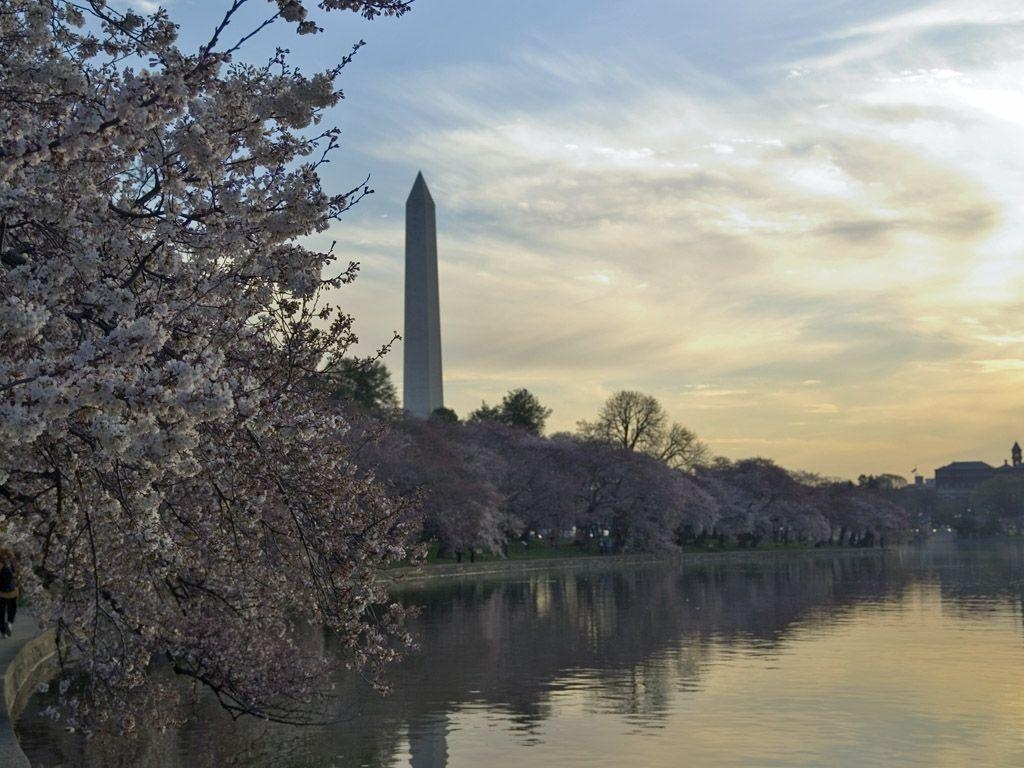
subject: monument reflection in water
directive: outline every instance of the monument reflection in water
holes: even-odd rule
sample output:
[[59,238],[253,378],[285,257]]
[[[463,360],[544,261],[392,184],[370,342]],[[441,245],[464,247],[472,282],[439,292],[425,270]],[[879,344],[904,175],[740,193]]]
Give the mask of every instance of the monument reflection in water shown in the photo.
[[416,626],[422,650],[393,671],[394,692],[382,701],[358,678],[341,679],[336,725],[298,730],[229,719],[205,696],[195,704],[195,717],[184,730],[130,740],[80,739],[39,715],[48,700],[41,695],[19,725],[19,734],[34,766],[387,766],[688,765],[701,766],[774,765],[1024,765],[1024,633],[1021,614],[1024,566],[1020,544],[982,548],[780,555],[676,564],[546,571],[507,580],[438,582],[402,593],[404,600],[424,607]]

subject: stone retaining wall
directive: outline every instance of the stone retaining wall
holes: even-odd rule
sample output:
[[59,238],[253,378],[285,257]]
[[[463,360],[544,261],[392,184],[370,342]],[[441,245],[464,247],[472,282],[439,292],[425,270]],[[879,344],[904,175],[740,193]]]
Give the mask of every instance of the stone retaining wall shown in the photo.
[[9,663],[4,675],[4,698],[7,711],[12,722],[16,721],[24,709],[29,699],[39,684],[51,680],[56,672],[56,658],[55,635],[53,630],[48,630],[25,643],[13,660]]

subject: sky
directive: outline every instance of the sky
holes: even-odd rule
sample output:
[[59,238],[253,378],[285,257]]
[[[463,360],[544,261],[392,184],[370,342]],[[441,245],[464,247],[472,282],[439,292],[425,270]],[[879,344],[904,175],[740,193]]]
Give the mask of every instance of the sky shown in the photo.
[[[408,15],[367,23],[349,14],[319,14],[325,33],[300,38],[275,25],[248,49],[252,60],[282,44],[305,69],[326,68],[361,38],[367,43],[340,80],[346,97],[325,119],[343,130],[342,149],[324,174],[326,188],[343,192],[370,174],[374,190],[326,234],[344,258],[361,262],[361,277],[335,297],[354,317],[365,354],[402,329],[404,200],[421,169],[437,204],[445,401],[461,415],[524,386],[554,410],[547,431],[571,430],[617,389],[635,389],[657,396],[673,419],[694,429],[717,456],[767,456],[787,467],[847,478],[866,473],[926,474],[952,460],[1004,461],[1014,440],[1024,439],[1024,321],[1020,313],[1024,288],[1024,5],[1000,0],[760,0],[587,0],[417,0]],[[224,1],[169,0],[186,42],[209,28]],[[400,342],[385,360],[401,388]]]

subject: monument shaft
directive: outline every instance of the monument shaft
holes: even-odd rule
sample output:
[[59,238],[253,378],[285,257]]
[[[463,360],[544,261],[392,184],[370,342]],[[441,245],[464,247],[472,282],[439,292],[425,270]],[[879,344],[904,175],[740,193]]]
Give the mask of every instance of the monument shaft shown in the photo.
[[417,177],[406,203],[404,355],[403,396],[405,410],[418,417],[427,418],[435,410],[443,406],[443,398],[438,286],[435,206],[421,172]]

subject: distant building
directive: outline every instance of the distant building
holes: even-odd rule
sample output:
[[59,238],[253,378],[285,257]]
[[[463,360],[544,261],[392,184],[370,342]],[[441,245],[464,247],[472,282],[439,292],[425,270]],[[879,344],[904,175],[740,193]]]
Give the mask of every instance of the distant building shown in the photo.
[[1020,473],[1024,477],[1024,463],[1022,463],[1022,451],[1019,443],[1015,442],[1011,450],[1012,464],[1005,461],[1001,467],[994,467],[983,461],[956,461],[935,470],[934,488],[939,495],[951,499],[966,502],[977,487],[986,481],[1007,472]]
[[983,461],[957,461],[935,470],[935,491],[942,496],[952,498],[962,497],[966,500],[978,485],[995,476],[997,469]]

